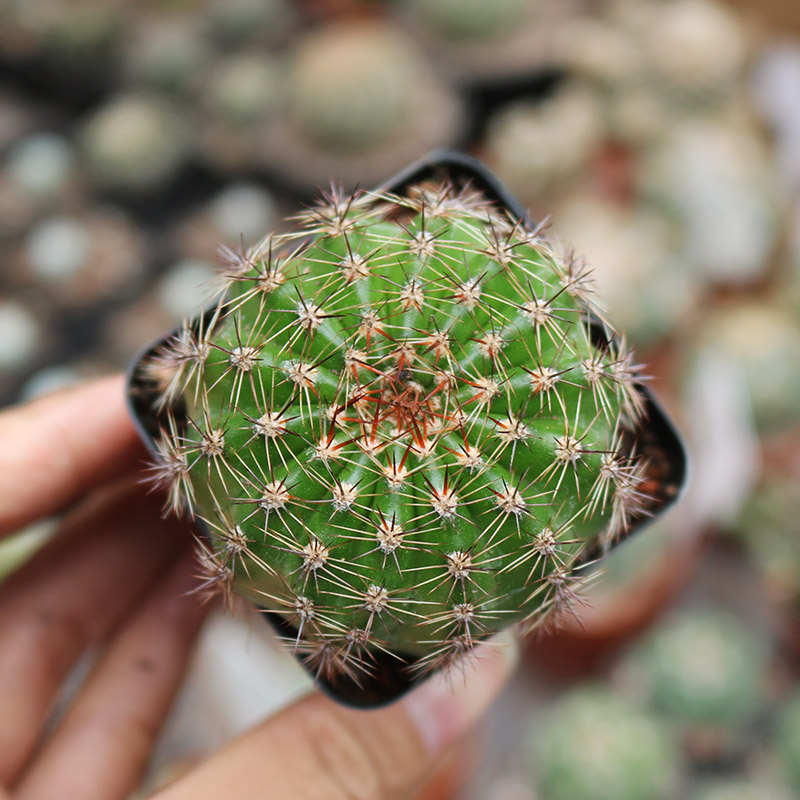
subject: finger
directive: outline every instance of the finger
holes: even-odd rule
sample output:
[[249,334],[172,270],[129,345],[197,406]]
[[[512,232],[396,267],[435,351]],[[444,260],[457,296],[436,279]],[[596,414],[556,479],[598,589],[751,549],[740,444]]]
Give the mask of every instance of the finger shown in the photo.
[[157,498],[142,496],[141,488],[126,486],[107,490],[103,497],[72,514],[55,540],[0,588],[0,772],[0,785],[11,782],[25,763],[42,730],[59,687],[82,652],[114,627],[187,536],[178,524],[161,520]]
[[15,800],[47,800],[54,797],[67,797],[74,800],[123,800],[137,786],[180,680],[194,639],[207,609],[196,596],[188,594],[196,585],[196,563],[189,548],[161,581],[115,639],[57,730],[16,789]]
[[318,693],[297,703],[226,748],[184,778],[157,795],[158,800],[209,800],[226,797],[242,800],[261,800],[266,796],[280,800],[384,800],[403,797],[428,774],[431,767],[482,715],[512,672],[516,648],[485,645],[478,649],[480,656],[474,669],[467,667],[464,681],[455,676],[437,675],[395,705],[380,710],[364,712],[343,708]]
[[144,455],[125,407],[122,376],[114,376],[79,387],[56,392],[0,414],[0,536],[18,529],[36,519],[58,512],[93,486],[116,477]]

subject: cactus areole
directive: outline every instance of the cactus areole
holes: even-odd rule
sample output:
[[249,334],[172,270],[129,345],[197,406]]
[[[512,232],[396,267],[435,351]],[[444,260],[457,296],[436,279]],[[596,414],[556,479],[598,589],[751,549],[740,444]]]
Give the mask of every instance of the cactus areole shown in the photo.
[[515,622],[528,629],[580,610],[580,584],[588,563],[674,499],[682,482],[686,459],[672,429],[641,384],[631,351],[594,308],[584,263],[546,239],[480,163],[459,154],[441,154],[414,165],[384,188],[350,195],[334,188],[297,217],[294,232],[270,236],[251,250],[223,250],[221,300],[150,349],[131,369],[129,402],[155,458],[152,475],[167,491],[169,508],[200,520],[200,555],[207,592],[238,592],[260,607],[321,686],[342,701],[367,708],[393,700],[431,671],[460,663],[479,642]]

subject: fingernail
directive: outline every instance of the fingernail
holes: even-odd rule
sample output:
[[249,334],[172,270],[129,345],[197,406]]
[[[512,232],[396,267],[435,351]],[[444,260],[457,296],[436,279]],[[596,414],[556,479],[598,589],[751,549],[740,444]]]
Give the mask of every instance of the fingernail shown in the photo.
[[505,631],[475,648],[468,660],[434,676],[406,697],[403,701],[406,711],[418,730],[421,739],[431,755],[442,753],[478,720],[498,694],[513,673],[518,661],[518,650],[515,635],[510,631]]

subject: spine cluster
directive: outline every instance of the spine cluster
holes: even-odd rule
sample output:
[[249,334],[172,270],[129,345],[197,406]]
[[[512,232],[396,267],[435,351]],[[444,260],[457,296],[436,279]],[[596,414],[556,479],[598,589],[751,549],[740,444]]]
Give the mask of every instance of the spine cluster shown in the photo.
[[582,567],[589,553],[621,536],[648,505],[646,466],[635,454],[630,433],[643,412],[636,367],[624,341],[611,333],[592,304],[585,264],[495,207],[472,189],[433,182],[412,187],[407,195],[330,193],[298,217],[295,232],[271,236],[249,251],[222,248],[221,299],[215,309],[186,324],[156,356],[148,367],[163,387],[161,401],[170,411],[159,441],[155,479],[167,488],[170,509],[202,518],[209,534],[201,544],[206,591],[239,592],[291,625],[293,645],[320,675],[356,679],[370,673],[376,653],[390,654],[423,671],[449,665],[485,637],[515,622],[531,627],[577,609]]

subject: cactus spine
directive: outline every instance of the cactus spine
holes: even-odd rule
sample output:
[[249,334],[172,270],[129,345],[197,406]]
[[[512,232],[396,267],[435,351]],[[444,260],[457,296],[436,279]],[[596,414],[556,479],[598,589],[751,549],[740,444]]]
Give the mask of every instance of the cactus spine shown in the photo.
[[186,406],[186,425],[176,415],[162,433],[155,475],[167,487],[172,509],[187,508],[205,521],[209,534],[202,547],[207,590],[237,591],[291,623],[295,648],[324,677],[369,675],[376,652],[398,655],[422,672],[450,664],[479,640],[517,621],[536,627],[548,616],[576,611],[581,564],[590,550],[621,535],[646,503],[643,468],[626,433],[642,415],[636,368],[623,342],[598,345],[588,315],[587,268],[468,188],[432,182],[411,187],[406,195],[331,192],[298,218],[295,232],[269,238],[249,251],[223,249],[224,299],[213,312],[184,327],[155,357],[150,370],[163,381],[163,403]]

